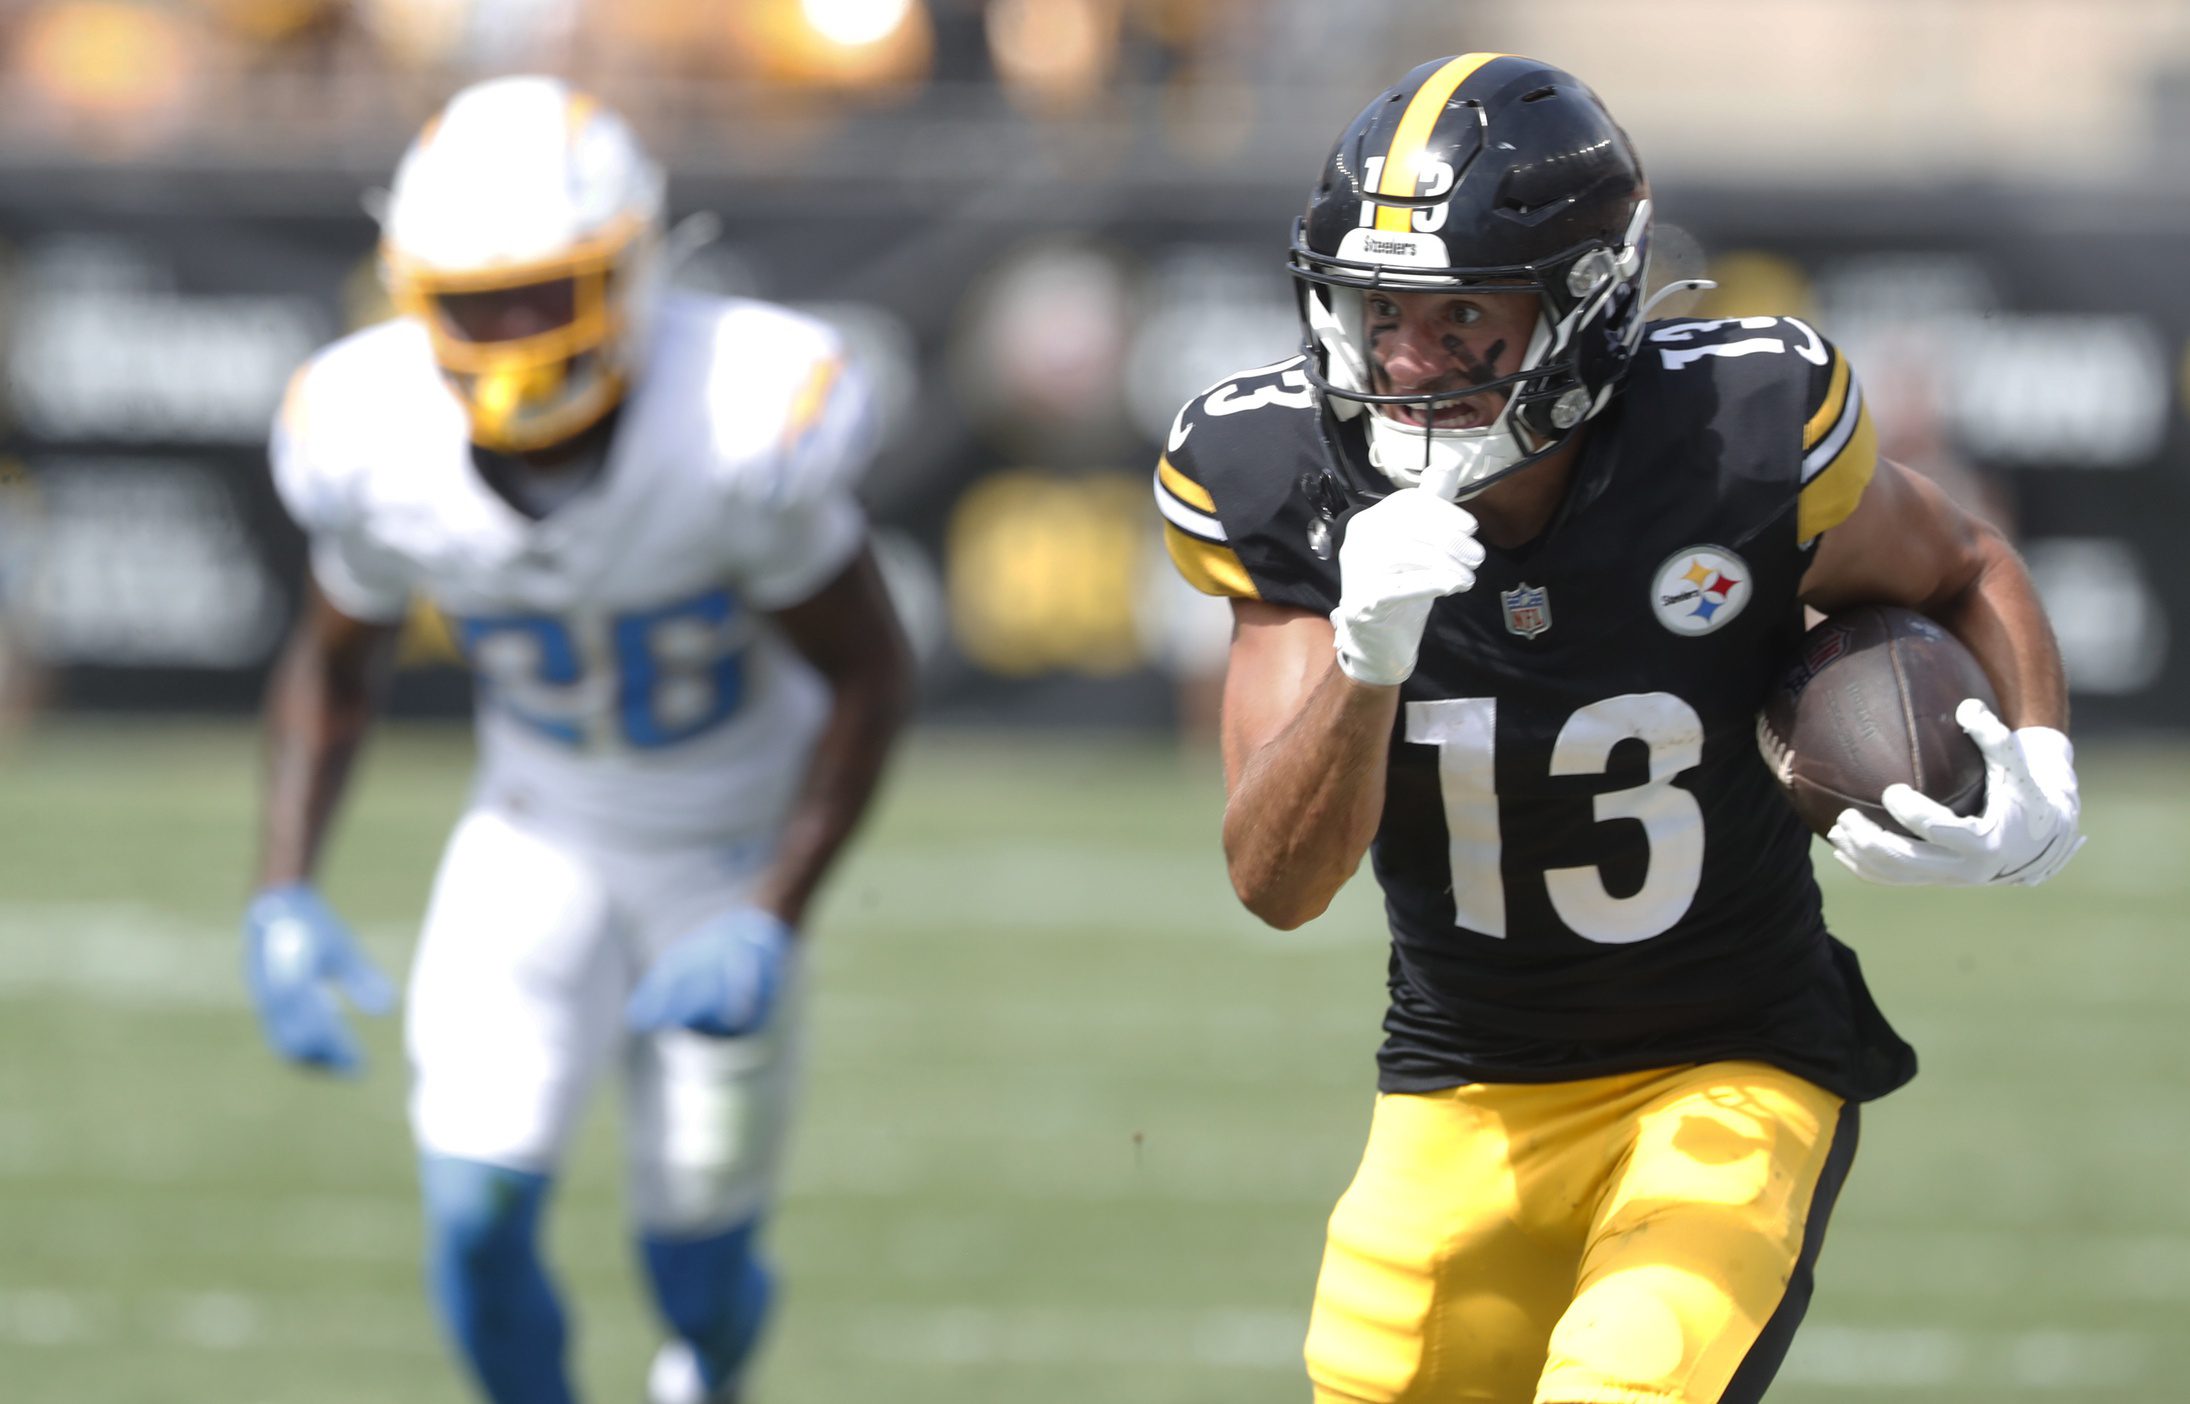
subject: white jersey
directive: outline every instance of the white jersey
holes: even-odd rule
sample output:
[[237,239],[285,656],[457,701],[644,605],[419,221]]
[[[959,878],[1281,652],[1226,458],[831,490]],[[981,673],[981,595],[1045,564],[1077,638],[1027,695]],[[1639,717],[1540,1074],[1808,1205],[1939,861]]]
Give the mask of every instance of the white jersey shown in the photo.
[[273,438],[274,479],[289,510],[310,535],[313,575],[334,606],[364,621],[400,621],[414,592],[444,613],[476,674],[480,747],[478,800],[578,837],[616,843],[705,838],[766,842],[782,820],[827,705],[826,687],[762,616],[810,598],[859,552],[866,529],[852,490],[872,448],[871,398],[825,325],[770,304],[676,295],[666,299],[599,476],[542,520],[525,516],[487,486],[473,462],[464,412],[440,379],[423,326],[403,320],[366,329],[324,349],[298,373]]

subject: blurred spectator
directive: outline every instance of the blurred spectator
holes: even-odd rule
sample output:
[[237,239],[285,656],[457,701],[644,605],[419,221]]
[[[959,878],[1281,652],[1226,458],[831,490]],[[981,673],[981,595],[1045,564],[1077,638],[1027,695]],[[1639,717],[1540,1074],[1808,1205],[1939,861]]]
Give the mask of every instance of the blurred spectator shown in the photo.
[[703,78],[715,74],[723,63],[726,40],[715,6],[693,0],[625,0],[613,5],[592,4],[581,16],[574,72],[620,107],[644,104],[647,80]]
[[354,29],[355,12],[349,0],[191,0],[209,23],[231,41],[237,67],[246,69],[282,65],[324,66]]
[[158,6],[126,0],[50,0],[25,12],[13,35],[6,68],[27,101],[23,118],[76,140],[97,155],[118,155],[156,144],[189,114],[203,57],[200,34],[187,17]]
[[1108,87],[1118,65],[1121,15],[1118,0],[990,0],[986,13],[988,42],[994,63],[1008,95],[1020,108],[1046,116],[1080,112],[1095,105]]
[[570,55],[582,0],[355,0],[373,33],[393,59],[406,66],[463,72],[516,71],[561,67]]
[[1074,468],[1130,453],[1136,445],[1123,408],[1122,375],[1133,295],[1133,274],[1121,253],[1069,238],[1030,242],[1006,253],[964,299],[959,315],[952,367],[959,397],[992,441],[1010,455]]

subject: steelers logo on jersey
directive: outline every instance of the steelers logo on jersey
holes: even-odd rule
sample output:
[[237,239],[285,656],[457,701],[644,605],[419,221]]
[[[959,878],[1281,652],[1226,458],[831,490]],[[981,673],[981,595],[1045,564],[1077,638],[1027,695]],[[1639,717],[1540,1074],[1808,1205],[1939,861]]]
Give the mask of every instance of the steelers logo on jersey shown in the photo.
[[1658,621],[1675,634],[1694,636],[1710,633],[1728,624],[1742,611],[1752,593],[1751,572],[1746,562],[1732,551],[1714,545],[1695,545],[1675,552],[1659,567],[1652,584],[1651,604]]

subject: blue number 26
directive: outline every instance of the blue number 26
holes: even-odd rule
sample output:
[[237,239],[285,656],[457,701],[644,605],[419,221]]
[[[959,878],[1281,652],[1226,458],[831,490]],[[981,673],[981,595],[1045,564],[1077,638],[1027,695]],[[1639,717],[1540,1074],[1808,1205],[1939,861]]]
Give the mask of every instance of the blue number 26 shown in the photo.
[[743,700],[745,630],[738,603],[728,591],[720,588],[659,608],[583,620],[544,615],[473,616],[456,619],[459,640],[490,702],[544,735],[574,747],[590,743],[603,700],[612,700],[615,728],[624,744],[640,749],[671,745],[705,732],[734,714]]

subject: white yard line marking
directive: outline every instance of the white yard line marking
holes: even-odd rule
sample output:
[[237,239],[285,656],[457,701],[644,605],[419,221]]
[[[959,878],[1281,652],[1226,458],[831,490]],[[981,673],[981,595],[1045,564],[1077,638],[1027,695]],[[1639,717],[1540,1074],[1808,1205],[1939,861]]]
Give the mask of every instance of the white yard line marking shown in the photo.
[[[1305,1312],[1245,1309],[1189,1311],[946,1306],[869,1308],[843,1314],[839,1339],[868,1360],[919,1368],[955,1369],[988,1365],[1119,1366],[1298,1372]],[[1819,1322],[1804,1327],[1780,1375],[1782,1381],[1830,1389],[1981,1387],[2020,1393],[2047,1393],[2133,1386],[2153,1378],[2153,1338],[2133,1331],[2047,1329],[1992,1333],[1939,1326],[1857,1326]],[[135,1299],[104,1292],[29,1286],[0,1288],[0,1343],[41,1347],[100,1347],[134,1334],[214,1353],[315,1343],[290,1337],[283,1315],[296,1316],[296,1303],[234,1291],[167,1292]],[[383,1345],[396,1321],[417,1310],[409,1299],[344,1298],[379,1318],[361,1335],[355,1313],[346,1315],[345,1343]],[[416,1350],[438,1350],[429,1332],[419,1332]]]
[[[0,1000],[30,998],[61,992],[89,993],[104,1003],[126,1007],[208,1009],[240,1008],[247,1002],[240,966],[240,922],[231,928],[178,917],[148,904],[115,902],[0,903]],[[376,955],[403,948],[411,932],[369,925],[359,933]]]
[[439,1354],[441,1345],[424,1323],[428,1313],[419,1297],[345,1292],[302,1298],[220,1289],[148,1292],[135,1295],[107,1290],[0,1285],[0,1345],[99,1350],[150,1343],[206,1352],[362,1350]]
[[2045,1329],[2008,1333],[1971,1332],[1941,1327],[1853,1327],[1821,1323],[1805,1327],[1797,1336],[1779,1379],[1834,1388],[1978,1386],[2019,1391],[2077,1391],[2133,1385],[2150,1378],[2151,1339],[2134,1332]]

